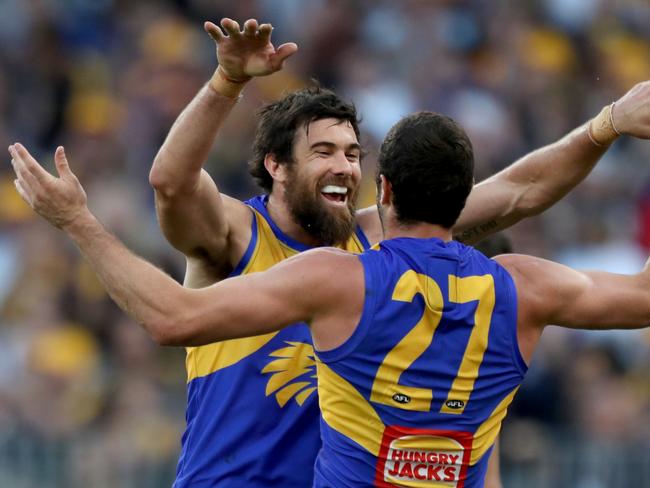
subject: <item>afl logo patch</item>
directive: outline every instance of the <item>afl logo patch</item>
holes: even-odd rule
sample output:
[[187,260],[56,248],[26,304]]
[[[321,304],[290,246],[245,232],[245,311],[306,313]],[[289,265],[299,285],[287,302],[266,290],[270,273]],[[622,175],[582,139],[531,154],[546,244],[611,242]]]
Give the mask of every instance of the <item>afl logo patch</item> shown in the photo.
[[406,404],[410,403],[411,399],[409,396],[401,393],[395,393],[392,397],[393,400],[398,403],[402,404]]
[[460,409],[464,407],[465,406],[465,402],[461,400],[449,400],[445,402],[446,406],[451,409]]

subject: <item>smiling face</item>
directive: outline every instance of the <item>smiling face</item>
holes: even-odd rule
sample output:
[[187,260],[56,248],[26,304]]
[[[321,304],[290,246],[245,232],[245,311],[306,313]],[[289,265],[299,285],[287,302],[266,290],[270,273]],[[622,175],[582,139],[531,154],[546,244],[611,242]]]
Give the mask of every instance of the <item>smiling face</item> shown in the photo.
[[354,231],[356,202],[361,178],[360,158],[361,149],[354,130],[349,122],[330,118],[313,121],[296,131],[293,152],[294,163],[287,165],[287,177],[284,184],[284,195],[288,208],[296,222],[311,235],[326,244],[339,244],[348,239]]

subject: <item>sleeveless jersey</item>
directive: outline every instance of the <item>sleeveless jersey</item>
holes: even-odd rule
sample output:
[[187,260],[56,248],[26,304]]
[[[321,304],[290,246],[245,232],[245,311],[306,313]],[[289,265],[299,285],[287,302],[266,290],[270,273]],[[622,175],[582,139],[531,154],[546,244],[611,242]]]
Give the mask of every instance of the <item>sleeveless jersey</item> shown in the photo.
[[[315,363],[311,338],[307,325],[302,323],[287,327],[280,332],[249,338],[238,339],[187,349],[188,397],[186,416],[187,426],[182,438],[182,447],[174,488],[235,487],[312,487],[315,457],[321,446]],[[308,247],[284,235],[270,218],[266,208],[266,197],[260,196],[245,202],[253,208],[252,237],[244,256],[231,276],[262,271]],[[368,242],[358,227],[356,232],[342,248],[357,253],[369,247]]]
[[411,487],[470,488],[483,487],[489,454],[507,409],[524,377],[527,367],[519,351],[516,328],[516,291],[511,277],[501,266],[470,247],[437,239],[398,238],[386,241],[359,256],[365,272],[365,298],[362,316],[355,331],[345,343],[333,350],[316,352],[323,446],[315,463],[315,487],[407,486]]

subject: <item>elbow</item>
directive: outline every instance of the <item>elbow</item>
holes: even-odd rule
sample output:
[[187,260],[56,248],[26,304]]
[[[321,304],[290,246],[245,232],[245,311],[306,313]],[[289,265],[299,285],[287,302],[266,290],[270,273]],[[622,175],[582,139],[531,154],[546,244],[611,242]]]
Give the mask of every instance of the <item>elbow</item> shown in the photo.
[[188,170],[180,172],[175,170],[173,166],[164,161],[165,157],[158,154],[156,157],[149,173],[149,184],[155,191],[157,197],[161,197],[165,199],[171,199],[181,196],[189,196],[193,194],[197,191],[200,180],[201,171],[195,173]]
[[156,344],[161,346],[184,347],[191,347],[203,345],[213,342],[217,342],[228,338],[219,333],[219,329],[213,321],[208,325],[201,313],[196,313],[189,307],[177,306],[175,312],[159,317],[145,324],[145,327]]
[[164,318],[160,318],[160,319],[148,321],[143,324],[150,336],[157,345],[164,346],[178,346],[182,345],[182,338],[179,334],[177,328],[173,322],[174,321]]
[[173,196],[174,190],[173,182],[164,168],[164,164],[160,161],[161,157],[157,154],[149,174],[149,183],[156,192],[158,194],[168,197]]
[[182,318],[182,313],[172,313],[168,314],[161,314],[156,317],[146,321],[143,324],[148,333],[155,343],[161,346],[186,346],[191,345],[193,337],[191,331],[188,327],[189,323]]

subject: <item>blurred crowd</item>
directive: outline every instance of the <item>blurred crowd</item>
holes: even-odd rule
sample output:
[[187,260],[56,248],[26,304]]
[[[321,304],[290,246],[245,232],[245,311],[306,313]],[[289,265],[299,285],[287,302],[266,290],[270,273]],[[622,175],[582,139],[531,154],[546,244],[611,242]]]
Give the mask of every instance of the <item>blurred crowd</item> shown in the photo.
[[[273,42],[297,41],[300,49],[282,72],[251,83],[219,136],[207,168],[224,193],[245,199],[258,192],[245,170],[255,126],[255,112],[263,103],[317,79],[356,103],[363,118],[363,142],[367,149],[363,203],[374,202],[373,175],[377,147],[390,126],[401,116],[418,109],[448,113],[466,127],[474,143],[479,181],[530,151],[558,139],[650,75],[650,3],[646,0],[237,0],[0,0],[0,148],[18,140],[49,164],[56,145],[64,144],[71,164],[88,193],[90,206],[104,224],[131,247],[181,281],[184,259],[167,244],[158,229],[147,171],[172,122],[216,68],[214,42],[202,31],[202,21],[230,17],[241,22],[252,17],[274,24]],[[165,486],[171,480],[183,426],[185,376],[182,350],[159,348],[109,301],[93,274],[64,236],[37,218],[16,194],[7,154],[0,181],[0,486],[127,486],[124,473],[147,466],[148,482],[138,481],[132,486]],[[503,430],[502,451],[506,487],[520,476],[547,481],[539,486],[566,486],[556,480],[548,484],[549,466],[578,442],[592,454],[579,473],[567,467],[566,487],[650,486],[650,378],[650,332],[580,333],[547,329],[528,376]],[[650,249],[650,142],[624,138],[616,142],[586,181],[555,208],[508,231],[515,250],[553,259],[581,268],[596,268],[625,273],[640,270]],[[621,469],[633,481],[619,485]]]

